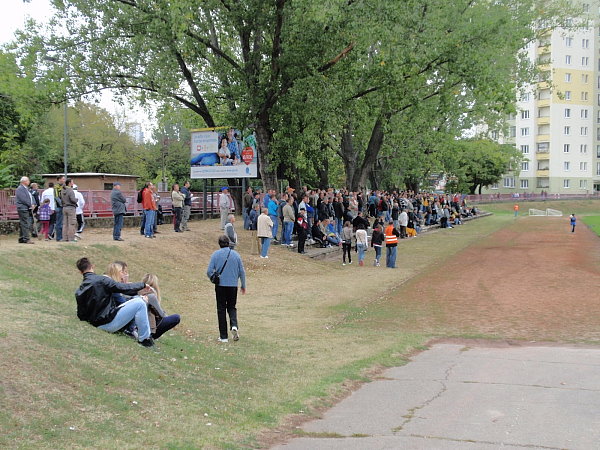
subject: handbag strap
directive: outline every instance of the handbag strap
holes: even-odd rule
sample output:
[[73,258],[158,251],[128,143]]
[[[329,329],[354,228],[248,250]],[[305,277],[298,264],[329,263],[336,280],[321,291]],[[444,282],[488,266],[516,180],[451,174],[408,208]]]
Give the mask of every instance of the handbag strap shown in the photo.
[[220,271],[219,270],[219,275],[221,275],[223,271],[225,266],[226,266],[229,256],[231,252],[231,248],[230,248],[226,259]]

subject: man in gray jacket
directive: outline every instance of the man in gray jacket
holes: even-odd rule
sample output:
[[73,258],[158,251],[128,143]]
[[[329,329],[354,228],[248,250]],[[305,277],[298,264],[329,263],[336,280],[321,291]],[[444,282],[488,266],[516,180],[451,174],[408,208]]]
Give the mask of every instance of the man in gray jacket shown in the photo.
[[63,240],[67,242],[77,242],[75,235],[77,225],[76,218],[76,209],[78,201],[73,189],[73,180],[67,177],[65,184],[65,186],[61,192],[61,198],[63,209]]
[[126,199],[121,191],[121,183],[115,182],[113,184],[113,188],[111,192],[111,206],[114,217],[113,238],[116,241],[124,241],[121,237],[121,230],[123,226],[124,215],[126,211]]
[[31,213],[33,201],[30,191],[28,187],[30,183],[29,178],[24,176],[20,180],[20,184],[15,193],[16,199],[16,205],[19,219],[20,233],[18,243],[33,244],[35,243],[31,240],[32,226],[33,226]]

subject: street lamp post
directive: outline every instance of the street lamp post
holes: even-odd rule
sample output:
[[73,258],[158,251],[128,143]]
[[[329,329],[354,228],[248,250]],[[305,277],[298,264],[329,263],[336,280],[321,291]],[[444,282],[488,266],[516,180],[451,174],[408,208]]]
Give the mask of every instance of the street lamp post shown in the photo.
[[64,171],[64,175],[67,179],[68,169],[68,129],[67,125],[68,125],[67,119],[68,109],[68,104],[65,99],[64,106],[64,143],[63,153]]

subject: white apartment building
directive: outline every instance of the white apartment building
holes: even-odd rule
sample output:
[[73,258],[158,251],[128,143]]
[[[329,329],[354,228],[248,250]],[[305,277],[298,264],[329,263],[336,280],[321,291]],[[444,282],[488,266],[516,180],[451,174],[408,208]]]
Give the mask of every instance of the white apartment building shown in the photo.
[[514,144],[526,158],[518,171],[508,172],[498,184],[483,189],[481,193],[538,193],[544,191],[550,194],[585,194],[600,190],[600,29],[599,25],[600,11],[600,1],[583,2],[583,6],[593,19],[589,22],[590,27],[572,31],[562,30],[551,31],[525,48],[530,60],[539,62],[540,68],[551,82],[539,82],[529,86],[526,92],[517,102],[517,113],[508,119],[508,134],[504,136],[491,136],[502,142]]

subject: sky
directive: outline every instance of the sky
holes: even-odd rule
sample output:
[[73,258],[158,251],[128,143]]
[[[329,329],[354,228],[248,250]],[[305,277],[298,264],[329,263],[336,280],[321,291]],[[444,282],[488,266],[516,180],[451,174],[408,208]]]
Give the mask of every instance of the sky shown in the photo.
[[[53,8],[50,0],[32,0],[28,3],[24,3],[23,0],[1,0],[3,8],[0,17],[0,46],[10,42],[14,40],[14,34],[17,29],[23,28],[25,20],[31,18],[39,22],[43,23],[47,22],[53,13]],[[112,101],[112,96],[110,92],[104,91],[101,95],[100,106],[106,109],[112,114],[118,113],[122,115],[126,112],[128,121],[133,122],[140,122],[145,132],[146,138],[150,137],[151,122],[148,118],[148,115],[140,108],[124,108]]]

